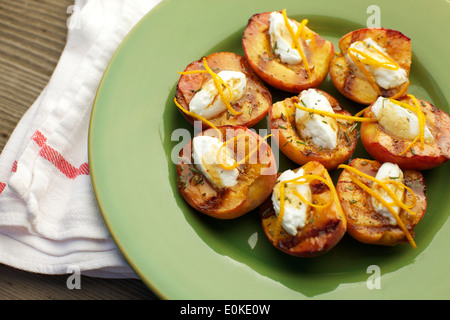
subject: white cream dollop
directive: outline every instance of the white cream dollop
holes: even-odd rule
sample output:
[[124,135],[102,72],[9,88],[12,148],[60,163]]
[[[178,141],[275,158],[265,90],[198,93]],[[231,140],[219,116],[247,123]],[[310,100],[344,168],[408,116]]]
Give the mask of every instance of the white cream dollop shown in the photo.
[[[396,181],[403,184],[404,175],[402,171],[397,164],[387,162],[382,164],[377,173],[375,177],[378,180],[384,183],[391,181]],[[388,209],[380,202],[376,198],[372,197],[371,199],[373,207],[375,211],[383,216],[388,219],[390,225],[396,226],[397,223],[394,217]],[[373,183],[372,188],[375,192],[379,195],[388,203],[393,203],[393,200],[383,188],[377,183]],[[400,201],[403,201],[404,195],[404,188],[392,183],[388,183],[387,185]],[[401,209],[398,205],[393,205],[392,208],[398,215]]]
[[[308,210],[308,204],[301,201],[293,192],[294,189],[303,196],[307,201],[311,202],[311,190],[308,182],[303,184],[288,184],[285,188],[285,197],[283,218],[281,225],[286,232],[294,236],[297,234],[298,230],[305,226]],[[278,217],[280,210],[280,185],[285,181],[301,177],[305,174],[301,167],[296,173],[291,170],[284,171],[278,178],[279,182],[275,186],[273,190],[271,199],[276,214]],[[298,180],[301,181],[301,178]]]
[[[384,129],[387,132],[391,135],[401,139],[410,140],[414,140],[419,133],[420,128],[417,114],[397,104],[390,102],[388,98],[379,97],[372,106],[371,109],[378,122]],[[425,124],[424,137],[427,144],[435,140],[428,127]]]
[[[368,71],[374,78],[377,85],[384,89],[389,89],[397,87],[407,82],[408,79],[406,71],[400,67],[397,69],[393,70],[380,66],[376,66],[365,64],[365,66]],[[362,41],[357,41],[352,43],[349,48],[355,49],[367,55],[381,63],[390,61],[375,51],[377,50],[387,55],[386,51],[382,48],[371,38],[367,38]],[[365,77],[363,73],[359,69],[351,58],[347,54],[346,58],[354,71],[361,77]],[[361,56],[356,52],[356,58]]]
[[[210,79],[204,83],[202,87],[193,97],[189,104],[190,111],[206,119],[210,119],[218,115],[228,108],[222,99],[214,83],[213,79]],[[239,71],[221,71],[217,74],[228,86],[230,88],[231,94],[227,88],[223,88],[223,92],[225,96],[230,102],[232,104],[243,97],[247,84],[247,78],[245,74]]]
[[[337,147],[338,128],[336,119],[330,117],[326,117],[316,114],[311,114],[308,112],[296,108],[295,115],[295,121],[297,130],[303,139],[310,139],[311,143],[317,147],[320,147],[331,150]],[[300,95],[300,103],[305,104],[304,106],[308,108],[329,112],[335,114],[327,98],[314,89],[309,89],[304,91]]]
[[[285,23],[284,18],[282,14],[278,12],[271,12],[269,20],[269,30],[270,42],[275,54],[280,57],[280,60],[284,63],[293,65],[301,63],[302,59],[297,49],[293,47],[293,40],[289,31]],[[296,24],[292,20],[288,19],[290,25],[296,34],[298,28]]]
[[225,147],[222,149],[224,153],[222,157],[217,156],[223,142],[214,137],[208,136],[198,136],[193,139],[192,148],[192,154],[195,167],[216,187],[221,188],[231,187],[237,184],[238,180],[239,172],[238,168],[228,169],[222,168],[219,164],[220,161],[227,165],[231,165],[235,163],[235,159],[230,155],[228,149]]

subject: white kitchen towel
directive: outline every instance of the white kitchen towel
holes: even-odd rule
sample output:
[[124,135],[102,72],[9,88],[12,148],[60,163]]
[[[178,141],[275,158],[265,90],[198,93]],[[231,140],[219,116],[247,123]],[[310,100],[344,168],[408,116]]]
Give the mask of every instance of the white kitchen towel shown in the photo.
[[67,11],[73,13],[67,23],[68,28],[67,43],[53,74],[45,89],[19,122],[0,156],[0,263],[31,272],[50,274],[64,274],[79,270],[82,275],[110,278],[133,278],[137,277],[116,246],[103,220],[96,201],[89,174],[88,155],[88,129],[93,102],[103,74],[112,56],[124,38],[141,18],[161,0],[77,0]]

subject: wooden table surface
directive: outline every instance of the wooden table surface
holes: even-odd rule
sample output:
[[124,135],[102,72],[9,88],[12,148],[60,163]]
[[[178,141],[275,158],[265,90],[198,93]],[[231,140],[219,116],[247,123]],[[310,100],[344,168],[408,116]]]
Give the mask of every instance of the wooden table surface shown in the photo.
[[[66,42],[67,30],[67,20],[70,16],[69,6],[73,5],[73,0],[0,0],[0,151],[3,149],[15,127],[23,115],[36,99],[49,80],[59,59]],[[100,279],[81,276],[81,289],[70,289],[66,286],[69,275],[62,275],[56,276],[31,273],[0,264],[0,300],[46,300],[55,299],[59,300],[78,299],[158,299],[142,281],[134,279]]]

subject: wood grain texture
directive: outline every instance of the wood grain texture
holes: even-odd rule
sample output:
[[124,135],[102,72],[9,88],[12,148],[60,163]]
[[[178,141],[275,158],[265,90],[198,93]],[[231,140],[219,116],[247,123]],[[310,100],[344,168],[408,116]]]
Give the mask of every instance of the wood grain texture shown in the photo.
[[[4,147],[7,141],[20,119],[37,98],[48,82],[56,66],[66,42],[67,31],[68,7],[73,4],[73,0],[0,0],[0,152]],[[158,299],[141,280],[130,279],[122,280],[101,279],[82,276],[80,289],[70,289],[66,286],[69,275],[56,276],[36,274],[15,269],[4,265],[0,265],[0,300],[26,300],[107,299]]]

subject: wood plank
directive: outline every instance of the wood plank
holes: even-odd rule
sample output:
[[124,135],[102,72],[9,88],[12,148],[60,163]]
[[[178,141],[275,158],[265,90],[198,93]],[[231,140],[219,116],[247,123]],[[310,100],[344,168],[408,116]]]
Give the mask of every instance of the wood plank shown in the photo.
[[69,275],[54,276],[30,273],[2,265],[0,265],[0,300],[15,300],[19,299],[34,300],[113,300],[121,299],[122,300],[144,300],[156,299],[156,297],[140,280],[134,279],[106,279],[92,278],[84,276],[81,277],[78,288],[74,288],[69,285],[74,283]]

